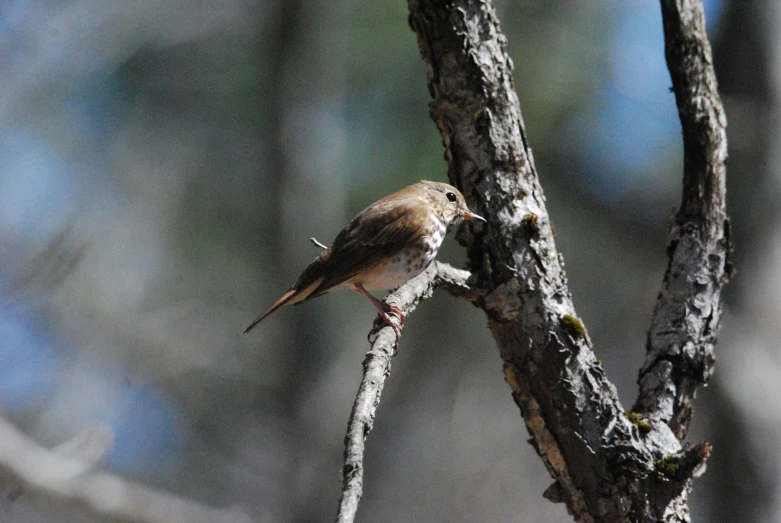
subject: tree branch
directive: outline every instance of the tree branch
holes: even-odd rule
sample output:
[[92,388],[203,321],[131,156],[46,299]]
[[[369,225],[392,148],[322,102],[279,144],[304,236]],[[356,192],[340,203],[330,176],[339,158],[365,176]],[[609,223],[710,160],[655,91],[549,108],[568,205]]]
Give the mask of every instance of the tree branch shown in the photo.
[[624,412],[615,389],[594,356],[587,332],[575,313],[561,259],[557,251],[513,83],[511,61],[506,52],[506,41],[490,1],[409,0],[411,26],[417,34],[421,53],[427,67],[429,88],[432,95],[431,114],[443,138],[450,182],[462,189],[471,207],[488,218],[488,225],[475,225],[466,239],[472,272],[487,295],[477,301],[487,314],[504,363],[505,375],[532,437],[532,443],[556,481],[545,493],[549,499],[565,502],[577,521],[689,521],[687,499],[692,478],[708,456],[709,447],[703,443],[685,452],[667,423]]
[[[386,377],[390,374],[391,360],[398,342],[394,330],[389,326],[383,326],[378,331],[373,329],[370,335],[375,335],[363,364],[363,375],[348,423],[345,445],[343,473],[343,486],[336,523],[350,523],[354,521],[363,488],[363,464],[364,442],[373,425],[375,414]],[[480,293],[468,285],[469,272],[456,269],[444,263],[434,262],[423,273],[404,284],[385,299],[386,303],[397,306],[406,315],[412,312],[420,301],[431,296],[435,287],[440,286],[458,296],[477,299]]]
[[137,523],[249,523],[256,521],[241,511],[206,506],[126,480],[113,474],[94,470],[95,465],[111,447],[113,436],[104,426],[82,432],[71,440],[51,450],[37,444],[4,419],[0,418],[0,466],[32,489],[64,500],[75,501],[83,504],[95,513]]
[[318,241],[316,238],[313,237],[309,238],[309,239],[312,244],[318,247],[323,250],[327,249],[327,246],[324,244]]
[[634,409],[669,424],[679,439],[685,437],[691,417],[696,387],[707,382],[714,364],[713,348],[719,328],[721,313],[720,299],[721,289],[732,271],[728,260],[730,248],[729,227],[725,209],[727,144],[725,113],[719,96],[706,29],[702,4],[699,0],[661,0],[665,40],[665,50],[683,131],[684,171],[682,203],[671,226],[668,250],[669,263],[655,308],[648,336],[646,360],[639,374],[640,393]]

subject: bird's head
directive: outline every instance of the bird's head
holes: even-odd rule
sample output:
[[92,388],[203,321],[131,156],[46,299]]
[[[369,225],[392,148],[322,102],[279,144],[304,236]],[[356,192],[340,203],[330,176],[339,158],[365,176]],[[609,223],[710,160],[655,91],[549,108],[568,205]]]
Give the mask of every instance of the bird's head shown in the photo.
[[470,211],[461,192],[451,185],[439,182],[424,181],[420,182],[424,189],[428,198],[430,199],[449,231],[461,224],[463,220],[472,221],[478,221],[487,222],[484,218]]

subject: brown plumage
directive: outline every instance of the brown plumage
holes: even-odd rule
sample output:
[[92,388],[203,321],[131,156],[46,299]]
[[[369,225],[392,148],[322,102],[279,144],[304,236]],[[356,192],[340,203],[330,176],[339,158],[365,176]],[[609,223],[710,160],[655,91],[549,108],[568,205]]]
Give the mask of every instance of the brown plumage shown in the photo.
[[457,226],[465,219],[486,221],[468,209],[461,193],[450,185],[438,182],[422,181],[376,201],[351,220],[337,236],[332,244],[308,265],[291,289],[248,326],[244,333],[248,332],[267,316],[282,306],[301,303],[340,288],[351,288],[366,296],[378,310],[383,320],[399,332],[400,328],[392,323],[387,313],[395,312],[403,322],[402,312],[373,297],[368,291],[395,288],[425,270],[437,253],[446,232]]

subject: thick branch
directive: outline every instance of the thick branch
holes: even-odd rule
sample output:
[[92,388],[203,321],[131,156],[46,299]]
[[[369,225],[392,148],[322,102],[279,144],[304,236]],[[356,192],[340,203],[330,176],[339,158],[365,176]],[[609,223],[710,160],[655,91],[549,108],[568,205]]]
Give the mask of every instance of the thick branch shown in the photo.
[[[398,342],[394,330],[389,326],[385,326],[375,332],[371,347],[363,362],[364,372],[349,420],[345,442],[342,496],[340,500],[336,523],[349,523],[354,521],[363,488],[363,464],[364,442],[373,425],[376,410],[385,381],[390,372],[390,363]],[[406,315],[413,311],[420,301],[431,296],[435,287],[441,286],[455,295],[475,299],[480,295],[467,284],[470,272],[456,269],[446,264],[434,262],[427,270],[400,287],[385,300],[388,304],[396,306]]]
[[6,420],[0,418],[0,467],[32,489],[65,500],[79,502],[97,514],[139,523],[211,523],[215,522],[236,523],[250,523],[254,520],[241,511],[209,507],[123,479],[113,474],[94,470],[95,465],[110,448],[112,437],[106,428],[99,428],[86,431],[67,442],[51,450],[42,447],[20,432]]
[[707,382],[714,364],[713,350],[721,317],[720,292],[729,275],[728,257],[730,248],[729,229],[725,208],[725,185],[727,152],[726,119],[718,91],[706,29],[702,4],[699,0],[661,0],[665,39],[665,50],[683,131],[684,173],[682,202],[671,227],[668,251],[669,263],[655,308],[648,336],[646,360],[639,375],[640,394],[634,409],[669,424],[679,439],[685,437],[691,418],[695,388]]
[[[705,445],[686,453],[667,424],[625,414],[612,385],[594,356],[586,330],[575,314],[560,256],[556,250],[542,191],[537,176],[512,79],[512,65],[491,1],[409,0],[411,21],[428,71],[429,88],[433,98],[430,112],[444,140],[450,181],[462,189],[472,208],[488,217],[487,226],[477,225],[467,239],[471,269],[487,296],[477,302],[485,311],[504,362],[505,374],[537,450],[557,483],[546,491],[549,498],[565,502],[578,521],[689,521],[687,498],[694,469],[706,459]],[[683,474],[665,474],[673,469]]]

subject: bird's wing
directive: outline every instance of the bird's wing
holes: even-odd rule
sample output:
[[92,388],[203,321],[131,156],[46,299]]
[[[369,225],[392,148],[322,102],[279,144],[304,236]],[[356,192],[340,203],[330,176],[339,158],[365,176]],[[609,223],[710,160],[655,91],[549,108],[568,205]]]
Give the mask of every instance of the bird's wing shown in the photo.
[[422,205],[420,201],[406,198],[392,198],[388,197],[373,204],[352,220],[339,234],[332,245],[307,267],[294,287],[302,288],[322,277],[322,283],[308,295],[307,299],[313,298],[328,291],[359,273],[376,265],[384,259],[398,253],[418,234],[425,225],[425,221],[413,207]]

